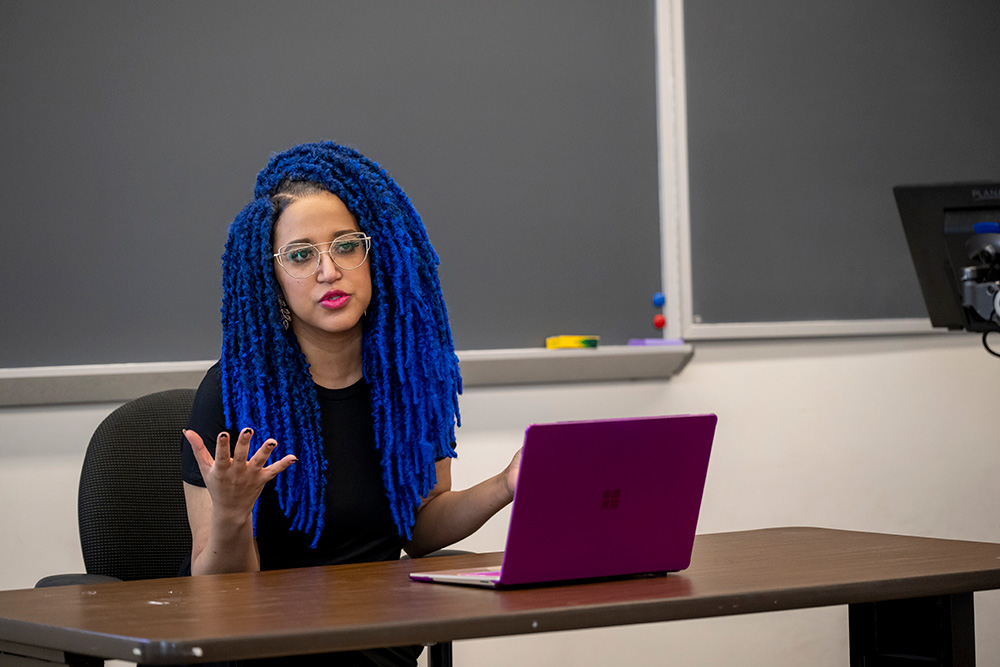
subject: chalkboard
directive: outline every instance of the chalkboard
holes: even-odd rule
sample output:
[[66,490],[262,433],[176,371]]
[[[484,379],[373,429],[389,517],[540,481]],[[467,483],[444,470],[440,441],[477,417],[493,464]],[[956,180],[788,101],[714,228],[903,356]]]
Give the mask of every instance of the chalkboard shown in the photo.
[[703,324],[922,318],[927,316],[892,194],[893,185],[996,179],[1000,174],[1000,5],[994,0],[943,2],[936,0],[782,0],[700,0],[684,3],[684,19],[690,194],[692,321]]
[[610,345],[653,334],[650,295],[661,288],[657,163],[655,28],[653,0],[421,1],[337,0],[172,2],[14,0],[5,3],[0,29],[0,192],[3,204],[0,367],[200,360],[219,356],[220,261],[228,223],[251,196],[255,175],[272,153],[300,142],[330,139],[354,146],[387,168],[413,200],[442,259],[440,272],[458,349],[537,348],[552,334],[597,334]]

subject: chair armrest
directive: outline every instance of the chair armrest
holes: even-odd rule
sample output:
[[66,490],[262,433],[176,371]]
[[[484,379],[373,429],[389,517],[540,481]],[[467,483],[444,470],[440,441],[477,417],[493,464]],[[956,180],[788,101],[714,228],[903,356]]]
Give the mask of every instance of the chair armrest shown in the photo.
[[[458,549],[443,548],[445,549],[440,549],[425,555],[421,558],[425,558],[458,555],[464,555],[476,553],[476,552]],[[401,559],[410,559],[411,557],[404,553],[401,557]]]
[[443,549],[440,549],[424,556],[425,558],[430,557],[448,556],[457,555],[464,555],[476,553],[475,552],[459,549],[454,549],[447,548]]
[[103,575],[79,573],[73,574],[60,574],[47,576],[41,579],[35,584],[35,588],[69,585],[88,585],[102,583],[122,581],[118,578]]

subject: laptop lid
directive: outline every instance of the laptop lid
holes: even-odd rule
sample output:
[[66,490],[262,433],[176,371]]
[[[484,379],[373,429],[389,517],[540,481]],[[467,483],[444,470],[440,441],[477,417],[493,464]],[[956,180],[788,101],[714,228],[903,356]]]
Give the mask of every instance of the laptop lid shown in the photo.
[[[520,585],[554,581],[676,571],[689,566],[717,417],[707,414],[535,424],[527,429],[502,566],[497,586]],[[489,578],[479,573],[465,581],[453,571],[441,579],[428,572],[411,574],[415,580],[490,585]]]

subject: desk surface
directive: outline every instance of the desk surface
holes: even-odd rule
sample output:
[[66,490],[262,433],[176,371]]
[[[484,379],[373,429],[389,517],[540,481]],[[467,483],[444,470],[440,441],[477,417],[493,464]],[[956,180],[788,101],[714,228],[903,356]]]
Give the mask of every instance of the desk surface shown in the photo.
[[777,528],[697,536],[691,567],[682,573],[659,577],[571,584],[503,591],[411,582],[408,571],[484,565],[492,558],[487,554],[246,574],[220,575],[0,592],[0,642],[155,664],[340,650],[694,618],[960,593],[1000,588],[1000,544],[945,540],[810,528]]

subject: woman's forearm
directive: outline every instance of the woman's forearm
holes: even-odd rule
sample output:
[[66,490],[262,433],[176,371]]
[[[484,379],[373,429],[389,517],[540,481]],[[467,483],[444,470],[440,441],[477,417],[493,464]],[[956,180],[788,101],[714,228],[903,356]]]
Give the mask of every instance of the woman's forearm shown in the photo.
[[187,512],[192,536],[192,556],[191,571],[194,575],[259,570],[259,560],[252,528],[252,513],[245,511],[233,511],[227,514],[225,510],[214,506],[207,488],[184,483]]
[[252,529],[252,516],[248,515],[242,519],[212,518],[210,532],[206,542],[199,552],[192,555],[192,575],[259,571],[260,564]]
[[419,510],[412,534],[412,538],[405,548],[409,555],[419,557],[448,546],[470,535],[513,499],[513,493],[507,486],[507,472],[505,471],[470,488],[460,491],[445,491],[433,497]]

